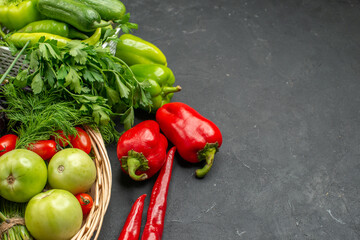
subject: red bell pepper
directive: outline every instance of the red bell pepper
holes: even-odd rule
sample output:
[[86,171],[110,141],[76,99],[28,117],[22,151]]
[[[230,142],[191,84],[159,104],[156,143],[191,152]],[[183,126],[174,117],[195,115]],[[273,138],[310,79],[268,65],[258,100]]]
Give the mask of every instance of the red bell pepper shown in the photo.
[[141,222],[144,205],[145,197],[146,199],[146,194],[143,194],[135,201],[126,220],[126,221],[120,234],[118,240],[138,240],[140,235],[141,226]]
[[154,185],[152,191],[149,205],[147,215],[147,221],[143,231],[142,240],[160,240],[162,236],[163,232],[165,215],[166,214],[168,190],[171,177],[174,157],[176,151],[176,147],[172,147],[169,151],[167,155],[166,161],[160,172]]
[[130,176],[133,180],[140,181],[150,178],[160,170],[166,159],[166,151],[168,146],[168,142],[164,135],[160,133],[159,124],[153,120],[146,120],[136,125],[122,134],[117,143],[117,155],[121,165],[121,169]]
[[156,119],[159,124],[161,129],[165,135],[176,147],[181,157],[186,160],[193,163],[199,162],[205,160],[206,164],[203,168],[196,171],[196,176],[200,178],[204,177],[209,171],[213,165],[215,153],[217,152],[222,144],[222,135],[218,127],[211,121],[201,115],[191,107],[183,103],[177,102],[173,102],[164,105],[156,111]]

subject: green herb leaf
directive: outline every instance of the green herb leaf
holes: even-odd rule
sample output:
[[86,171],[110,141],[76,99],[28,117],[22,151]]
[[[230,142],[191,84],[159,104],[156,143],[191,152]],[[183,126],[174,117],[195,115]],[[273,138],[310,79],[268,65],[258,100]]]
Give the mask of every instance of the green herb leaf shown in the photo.
[[118,75],[119,74],[115,74],[115,81],[116,87],[119,93],[122,98],[128,98],[130,91],[130,89],[123,83]]
[[70,69],[66,77],[65,78],[65,82],[64,86],[66,87],[69,86],[71,90],[72,90],[76,93],[81,93],[81,86],[80,82],[81,78],[74,68],[72,67],[70,67]]
[[116,29],[107,29],[104,34],[104,37],[102,37],[106,40],[105,41],[110,37],[114,36],[116,32]]
[[123,123],[125,131],[126,130],[127,130],[131,128],[133,126],[134,122],[134,111],[133,107],[130,107],[123,115],[121,118],[121,122]]
[[60,79],[66,79],[64,78],[68,75],[68,71],[69,71],[67,66],[64,64],[62,64],[57,72],[57,78]]
[[54,49],[53,46],[48,43],[41,43],[40,41],[39,46],[39,51],[41,55],[45,60],[49,61],[51,58],[60,60],[61,58]]
[[101,74],[96,70],[92,68],[86,68],[88,69],[84,69],[83,74],[83,78],[88,81],[91,82],[103,82],[103,78]]
[[69,42],[67,45],[68,48],[69,46],[69,54],[74,57],[74,60],[78,63],[83,65],[86,63],[88,54],[86,51],[87,45],[81,43],[81,41],[74,41],[76,40]]
[[44,83],[40,74],[40,72],[36,74],[32,80],[31,87],[34,93],[35,94],[39,94],[43,89]]
[[129,33],[134,29],[138,29],[138,24],[129,22],[130,18],[130,13],[126,13],[122,18],[123,19],[115,20],[116,25],[117,23],[118,25],[124,33]]
[[93,113],[92,115],[95,120],[95,121],[97,124],[106,125],[110,122],[110,117],[107,109],[97,104],[94,104],[92,108],[93,109]]
[[21,88],[25,87],[27,84],[28,77],[29,73],[29,71],[30,70],[26,69],[22,71],[19,71],[19,72],[15,79],[14,84],[17,86]]
[[121,101],[119,96],[118,92],[108,86],[106,86],[106,91],[107,97],[109,101],[108,102],[110,106],[112,106],[120,102]]
[[15,55],[18,51],[18,50],[14,44],[15,43],[9,42],[8,41],[9,49],[12,55]]
[[29,65],[30,69],[34,69],[32,70],[37,71],[39,66],[39,52],[36,50],[30,53]]
[[44,71],[44,75],[45,79],[47,79],[48,84],[52,87],[54,87],[56,80],[56,75],[54,70],[51,65],[52,64],[47,63],[46,66],[45,70]]

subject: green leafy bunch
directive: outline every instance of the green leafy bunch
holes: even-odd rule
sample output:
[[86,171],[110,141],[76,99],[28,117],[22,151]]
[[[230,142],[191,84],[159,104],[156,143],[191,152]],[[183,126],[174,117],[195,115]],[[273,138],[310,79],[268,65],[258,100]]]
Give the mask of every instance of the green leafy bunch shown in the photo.
[[109,48],[104,48],[99,45],[93,46],[88,45],[79,41],[72,41],[63,47],[58,47],[55,40],[46,40],[43,37],[38,43],[26,49],[25,54],[25,63],[28,67],[21,70],[17,76],[11,80],[16,87],[21,87],[30,86],[35,95],[55,89],[62,98],[67,101],[72,98],[77,109],[85,116],[91,116],[97,125],[102,126],[110,125],[114,126],[113,117],[119,117],[120,121],[124,126],[125,130],[129,129],[134,123],[134,110],[140,106],[148,108],[152,105],[150,94],[145,90],[149,83],[147,81],[139,82],[125,62],[111,54]]
[[[48,139],[52,136],[56,136],[56,131],[61,130],[67,135],[71,135],[75,136],[77,132],[74,126],[82,125],[86,125],[93,128],[95,125],[92,118],[82,115],[81,112],[76,109],[72,101],[65,101],[61,99],[58,90],[52,90],[34,95],[30,90],[16,87],[11,83],[3,85],[0,89],[0,96],[6,100],[7,107],[1,111],[6,113],[7,118],[9,119],[8,128],[15,132],[18,137],[17,143],[17,148],[25,148],[31,143],[41,140]],[[107,136],[108,139],[116,137],[114,136]]]

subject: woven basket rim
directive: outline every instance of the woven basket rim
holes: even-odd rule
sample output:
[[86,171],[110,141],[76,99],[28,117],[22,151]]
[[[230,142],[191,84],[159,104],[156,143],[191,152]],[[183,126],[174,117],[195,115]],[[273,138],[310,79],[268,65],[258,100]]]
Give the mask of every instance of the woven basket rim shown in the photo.
[[105,145],[102,137],[100,133],[97,129],[91,129],[90,127],[84,126],[86,131],[90,137],[94,154],[95,155],[94,160],[96,166],[97,172],[97,178],[89,194],[93,197],[94,204],[90,212],[85,219],[81,228],[75,236],[70,240],[89,240],[91,239],[96,240],[98,237],[102,226],[103,220],[109,204],[111,195],[112,177],[111,167],[110,162]]

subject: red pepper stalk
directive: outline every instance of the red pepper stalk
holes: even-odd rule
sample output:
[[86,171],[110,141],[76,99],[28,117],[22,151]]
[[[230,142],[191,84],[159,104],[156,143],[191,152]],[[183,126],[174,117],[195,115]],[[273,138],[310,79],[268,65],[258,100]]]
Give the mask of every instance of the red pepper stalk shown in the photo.
[[122,170],[130,176],[133,180],[140,181],[150,178],[160,170],[166,159],[166,151],[168,146],[168,142],[164,135],[160,133],[159,124],[153,120],[146,120],[136,125],[122,134],[118,141],[117,148],[117,155],[120,162]]
[[135,201],[133,205],[127,218],[123,228],[119,236],[118,240],[138,240],[140,235],[141,226],[141,222],[144,205],[145,197],[146,199],[146,194],[143,194]]
[[176,147],[172,147],[169,151],[167,155],[166,161],[160,172],[154,185],[152,191],[149,205],[147,215],[147,221],[145,226],[143,232],[141,240],[160,240],[162,236],[164,225],[164,221],[166,212],[167,202],[167,197],[169,185],[171,177],[174,157],[176,151]]
[[167,138],[176,146],[179,153],[182,158],[190,162],[194,163],[206,160],[205,166],[203,168],[196,171],[196,176],[200,178],[204,177],[210,170],[213,164],[215,154],[219,149],[222,144],[222,135],[218,127],[213,122],[199,114],[198,112],[191,107],[183,103],[177,102],[170,103],[167,103],[157,110],[156,119],[159,124],[161,129]]

